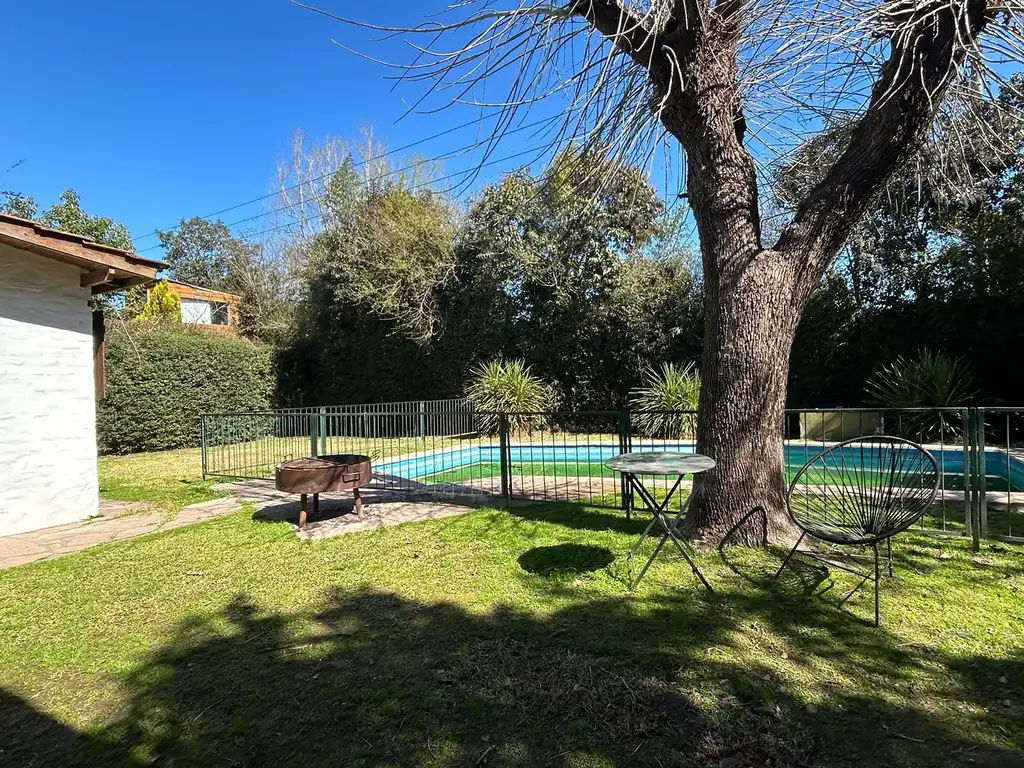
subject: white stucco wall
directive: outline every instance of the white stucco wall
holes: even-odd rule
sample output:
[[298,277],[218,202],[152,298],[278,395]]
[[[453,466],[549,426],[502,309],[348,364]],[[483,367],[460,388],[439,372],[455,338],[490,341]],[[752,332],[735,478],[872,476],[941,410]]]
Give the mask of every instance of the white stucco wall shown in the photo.
[[97,513],[98,493],[91,316],[88,304],[89,290],[79,287],[81,269],[0,244],[0,536],[84,519]]

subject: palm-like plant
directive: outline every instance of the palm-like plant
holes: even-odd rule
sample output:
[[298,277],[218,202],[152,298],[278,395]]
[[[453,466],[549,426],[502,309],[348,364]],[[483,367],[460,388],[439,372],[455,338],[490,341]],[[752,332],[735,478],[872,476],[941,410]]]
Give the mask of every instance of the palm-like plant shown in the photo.
[[696,434],[696,412],[701,384],[695,365],[691,363],[680,367],[673,363],[664,363],[659,370],[650,368],[644,372],[643,385],[632,390],[630,400],[633,411],[633,421],[641,434],[650,437],[692,439]]
[[[872,403],[888,409],[928,408],[932,409],[955,408],[968,404],[978,394],[973,387],[973,377],[962,358],[956,358],[924,348],[913,358],[898,357],[893,363],[883,367],[865,383],[865,392]],[[911,413],[900,416],[903,436],[926,440],[947,437],[956,437],[960,432],[961,420],[953,413],[938,410],[928,413]]]
[[498,431],[501,413],[507,415],[512,431],[523,431],[535,428],[544,422],[543,413],[553,408],[554,395],[551,387],[533,374],[523,360],[495,360],[480,365],[473,369],[470,382],[466,388],[466,395],[477,413],[477,425],[481,432],[493,434]]

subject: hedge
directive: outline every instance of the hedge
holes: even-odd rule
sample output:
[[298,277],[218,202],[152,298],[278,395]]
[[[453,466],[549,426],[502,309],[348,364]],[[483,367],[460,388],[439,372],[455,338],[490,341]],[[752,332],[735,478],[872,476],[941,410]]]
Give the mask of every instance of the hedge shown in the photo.
[[273,383],[270,349],[244,339],[194,330],[186,327],[139,322],[132,322],[108,329],[107,338],[107,396],[99,403],[97,418],[98,443],[101,453],[127,453],[193,447],[200,444],[200,415],[204,413],[261,410],[270,406]]

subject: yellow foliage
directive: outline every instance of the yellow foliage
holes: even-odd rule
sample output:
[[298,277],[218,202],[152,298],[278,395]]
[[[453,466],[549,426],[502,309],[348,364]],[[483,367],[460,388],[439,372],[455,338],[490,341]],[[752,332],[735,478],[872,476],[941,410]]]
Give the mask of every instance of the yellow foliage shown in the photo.
[[182,319],[180,298],[170,289],[167,280],[162,280],[149,291],[145,305],[136,319],[141,320],[148,320],[172,323],[181,323]]

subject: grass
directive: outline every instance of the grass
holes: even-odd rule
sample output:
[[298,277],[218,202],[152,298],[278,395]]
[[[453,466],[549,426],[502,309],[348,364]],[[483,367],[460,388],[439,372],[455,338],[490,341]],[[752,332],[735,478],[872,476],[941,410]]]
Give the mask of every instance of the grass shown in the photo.
[[[199,448],[116,456],[103,456],[99,458],[100,497],[122,501],[147,502],[171,517],[188,505],[221,497],[225,494],[213,490],[213,486],[224,481],[223,476],[202,480],[202,457]],[[265,474],[272,475],[274,465],[284,459],[309,455],[309,438],[267,438],[239,444],[211,447],[209,453],[210,468],[222,470],[240,466],[250,469],[261,468]],[[345,438],[343,445],[337,438],[329,438],[326,447],[329,452],[365,453],[375,457],[408,453],[426,449],[424,440],[411,438],[379,439]]]
[[[780,583],[768,583],[779,554],[735,548],[699,556],[717,594],[708,597],[678,561],[661,556],[637,591],[627,590],[625,557],[645,524],[614,512],[570,505],[540,505],[478,512],[303,544],[285,524],[254,520],[251,511],[0,573],[0,766],[125,765],[568,766],[1024,766],[1024,547],[990,545],[973,557],[962,540],[905,535],[894,546],[899,578],[884,582],[882,629],[871,628],[868,590],[841,613],[826,602],[851,582],[808,565],[788,570]],[[142,488],[148,471],[155,497],[176,505],[195,478],[185,451],[173,461],[104,461],[125,489]]]
[[170,516],[177,514],[184,506],[224,496],[211,488],[222,480],[216,479],[202,480],[200,449],[190,449],[119,456],[104,456],[99,458],[99,482],[101,498],[138,502],[146,502]]

